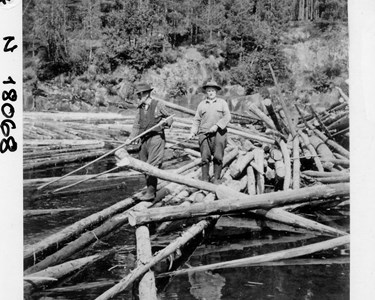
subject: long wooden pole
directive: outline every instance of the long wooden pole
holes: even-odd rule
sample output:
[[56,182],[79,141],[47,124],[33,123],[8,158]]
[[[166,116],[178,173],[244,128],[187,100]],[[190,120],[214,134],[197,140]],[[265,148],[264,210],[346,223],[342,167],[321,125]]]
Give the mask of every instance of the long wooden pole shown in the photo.
[[[66,177],[79,171],[85,168],[90,165],[91,165],[109,155],[113,153],[123,147],[129,143],[124,143],[119,146],[115,148],[103,155],[94,160],[87,164],[62,176],[38,187],[37,190],[43,189],[45,187]],[[175,115],[172,115],[160,121],[159,123],[145,131],[130,140],[130,143],[135,141],[139,138],[163,124],[170,119]]]
[[331,249],[337,247],[343,246],[350,243],[350,235],[344,236],[317,243],[291,249],[288,249],[275,252],[252,257],[249,257],[235,260],[219,263],[202,266],[194,267],[187,269],[166,273],[162,274],[162,276],[167,276],[185,274],[191,272],[199,272],[209,270],[228,268],[243,267],[255,264],[272,261],[287,259],[291,258],[311,254],[320,251]]
[[267,209],[288,204],[307,202],[318,199],[329,199],[333,197],[341,197],[349,195],[349,184],[343,182],[342,184],[322,185],[312,187],[302,188],[297,191],[291,190],[248,196],[242,199],[234,198],[223,200],[218,200],[211,203],[197,203],[187,207],[173,206],[154,208],[139,212],[134,210],[128,218],[130,225],[134,226],[154,222],[166,221],[215,214],[223,214],[262,208]]
[[285,116],[288,124],[288,126],[293,138],[296,136],[296,132],[295,127],[293,123],[291,118],[290,113],[283,98],[283,97],[275,75],[272,67],[270,63],[269,62],[269,66],[275,85],[276,89],[279,95],[279,100],[282,107],[284,111]]

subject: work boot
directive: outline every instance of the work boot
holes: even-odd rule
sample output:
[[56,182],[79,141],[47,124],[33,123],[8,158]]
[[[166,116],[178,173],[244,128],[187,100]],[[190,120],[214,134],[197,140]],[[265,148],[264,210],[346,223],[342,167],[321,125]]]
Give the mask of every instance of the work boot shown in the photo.
[[210,182],[209,181],[209,164],[206,164],[202,165],[201,169],[202,173],[202,181]]
[[214,182],[212,183],[217,184],[219,184],[219,181],[221,177],[222,166],[223,165],[214,163]]
[[139,200],[142,201],[153,201],[155,198],[156,190],[154,186],[150,185],[148,185],[147,188],[146,193],[141,196],[140,196]]

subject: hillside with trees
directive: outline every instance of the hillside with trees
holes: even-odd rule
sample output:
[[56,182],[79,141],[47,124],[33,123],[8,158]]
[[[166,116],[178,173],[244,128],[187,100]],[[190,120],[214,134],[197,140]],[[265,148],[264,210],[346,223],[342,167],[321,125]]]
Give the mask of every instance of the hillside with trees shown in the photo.
[[109,109],[112,103],[127,103],[133,92],[133,83],[145,79],[155,86],[158,93],[165,97],[191,97],[199,91],[198,87],[206,80],[213,78],[224,86],[237,87],[237,94],[248,95],[263,91],[274,85],[268,65],[271,64],[285,91],[291,93],[292,98],[331,93],[335,85],[341,87],[348,77],[348,26],[347,1],[331,0],[200,0],[140,0],[136,1],[80,0],[69,0],[65,1],[47,0],[40,2],[31,0],[23,2],[25,108],[36,110],[55,109],[54,100],[67,105],[57,107],[61,110],[91,110],[95,108]]

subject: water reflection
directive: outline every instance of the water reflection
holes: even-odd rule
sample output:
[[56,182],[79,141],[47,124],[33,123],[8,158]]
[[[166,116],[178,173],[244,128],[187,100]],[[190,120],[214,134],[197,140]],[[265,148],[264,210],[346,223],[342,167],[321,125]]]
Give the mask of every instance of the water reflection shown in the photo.
[[213,274],[210,271],[206,272],[189,273],[188,278],[191,285],[190,291],[191,295],[193,295],[195,299],[202,300],[220,300],[222,295],[221,291],[225,284],[225,278],[217,274]]

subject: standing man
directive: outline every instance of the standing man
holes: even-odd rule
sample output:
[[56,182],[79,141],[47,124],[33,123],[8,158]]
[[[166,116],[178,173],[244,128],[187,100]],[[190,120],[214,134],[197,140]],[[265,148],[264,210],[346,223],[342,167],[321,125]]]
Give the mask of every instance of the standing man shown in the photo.
[[198,106],[193,122],[189,138],[193,138],[197,133],[199,138],[199,143],[202,161],[202,181],[209,181],[209,165],[211,160],[213,160],[214,168],[214,183],[218,183],[221,174],[223,161],[224,151],[227,140],[227,130],[226,128],[231,119],[229,108],[227,103],[224,99],[216,97],[217,91],[221,90],[221,88],[216,82],[212,81],[203,86],[207,96]]
[[[136,86],[135,94],[138,96],[138,103],[137,110],[131,134],[125,143],[125,144],[129,144],[131,139],[156,125],[164,118],[170,116],[170,114],[167,110],[162,102],[156,100],[151,97],[151,91],[154,89],[146,83],[141,83]],[[157,127],[140,138],[140,151],[139,156],[141,160],[159,168],[161,167],[163,160],[165,145],[165,139],[164,128],[169,128],[173,122],[170,118],[167,122]],[[145,194],[139,199],[143,201],[153,201],[156,195],[157,183],[157,177],[146,175],[146,181],[147,189]]]

